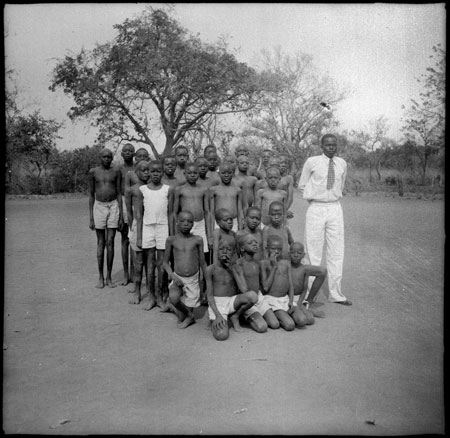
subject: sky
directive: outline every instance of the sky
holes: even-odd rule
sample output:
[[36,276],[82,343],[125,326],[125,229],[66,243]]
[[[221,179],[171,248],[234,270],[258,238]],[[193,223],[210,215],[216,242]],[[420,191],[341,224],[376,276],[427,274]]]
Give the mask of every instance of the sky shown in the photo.
[[[365,129],[370,121],[381,115],[387,118],[390,138],[401,140],[402,107],[421,91],[416,81],[429,65],[433,45],[440,44],[445,48],[445,28],[446,18],[445,3],[406,4],[400,3],[319,4],[293,3],[174,3],[173,15],[183,26],[206,42],[214,42],[224,35],[240,61],[256,66],[262,50],[278,46],[287,54],[302,52],[312,55],[314,64],[321,73],[327,74],[339,84],[352,89],[352,95],[332,110],[342,129]],[[55,93],[48,89],[52,71],[58,60],[69,54],[77,54],[83,48],[88,50],[113,39],[116,33],[112,26],[139,15],[149,5],[157,7],[163,4],[155,3],[92,3],[38,4],[5,4],[4,12],[6,68],[14,68],[22,106],[28,111],[39,109],[43,117],[52,118],[64,124],[57,146],[61,149],[72,149],[94,144],[95,131],[87,122],[72,123],[66,114],[74,102],[60,91]],[[162,146],[162,136],[154,142]]]

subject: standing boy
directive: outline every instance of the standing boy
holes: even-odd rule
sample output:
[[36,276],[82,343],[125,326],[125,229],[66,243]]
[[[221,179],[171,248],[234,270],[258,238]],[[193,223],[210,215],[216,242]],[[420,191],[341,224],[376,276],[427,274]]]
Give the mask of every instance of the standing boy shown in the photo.
[[[271,307],[281,327],[288,331],[294,330],[295,326],[295,322],[290,315],[293,311],[293,296],[294,290],[291,273],[291,266],[288,260],[281,259],[282,241],[278,236],[270,236],[268,242],[269,258],[260,262],[262,285],[263,289],[266,294],[264,298],[265,302]],[[277,328],[276,322],[270,319],[270,315],[266,312],[265,317],[269,327],[273,328]]]
[[[141,289],[144,261],[142,248],[137,246],[137,221],[134,213],[139,209],[140,189],[141,186],[147,184],[149,178],[150,164],[147,160],[141,160],[136,165],[134,171],[139,181],[128,189],[125,194],[129,220],[130,224],[129,232],[128,236],[130,244],[130,249],[133,255],[134,271],[134,290],[130,291],[134,294],[129,300],[129,304],[139,304],[142,298]],[[146,271],[148,276],[147,268]]]
[[212,186],[213,185],[218,185],[220,182],[220,178],[219,181],[218,181],[208,176],[208,161],[205,157],[201,156],[200,156],[196,158],[195,163],[197,166],[199,174],[199,178],[197,182],[198,185],[201,186],[208,188]]
[[[240,237],[248,233],[252,235],[256,239],[258,243],[258,251],[253,255],[254,259],[258,262],[264,258],[262,234],[261,230],[259,226],[261,221],[261,212],[259,208],[254,206],[248,208],[244,218],[245,220],[244,227],[242,230],[238,230],[236,234],[236,241],[239,242]],[[239,244],[238,245],[238,254],[242,255]]]
[[188,153],[188,149],[185,145],[180,145],[175,148],[175,155],[177,166],[174,174],[179,183],[180,184],[184,184],[186,181],[184,173],[185,165],[188,160],[189,156]]
[[180,179],[175,178],[175,172],[177,168],[177,162],[175,156],[171,155],[163,157],[163,172],[162,183],[167,185],[172,188],[169,192],[169,205],[171,208],[172,213],[169,219],[169,235],[173,235],[176,233],[175,226],[176,220],[175,213],[173,213],[174,191],[176,187],[180,185]]
[[[210,214],[215,216],[216,209],[225,208],[230,212],[232,219],[236,221],[233,226],[233,231],[236,231],[241,228],[243,216],[242,207],[242,191],[238,186],[231,184],[233,176],[233,171],[231,165],[227,163],[221,164],[219,174],[222,182],[219,185],[213,186],[209,189],[210,195]],[[213,223],[212,230],[214,225]]]
[[112,282],[111,276],[114,257],[114,240],[117,228],[121,229],[123,221],[123,207],[121,191],[121,173],[120,169],[110,167],[114,156],[111,150],[104,148],[100,153],[100,166],[90,169],[89,174],[89,197],[90,229],[96,230],[97,240],[97,256],[99,276],[99,281],[96,288],[103,288],[105,284],[103,272],[104,266],[104,254],[106,245],[107,259],[107,268],[106,285],[111,288],[116,287]]
[[206,277],[208,305],[209,303],[208,312],[209,318],[212,323],[211,326],[212,334],[216,340],[225,340],[229,337],[228,320],[228,314],[235,331],[241,331],[239,320],[240,315],[257,302],[257,293],[250,291],[243,293],[239,293],[235,279],[231,269],[231,261],[233,257],[235,249],[235,239],[229,236],[223,236],[219,244],[218,253],[218,262],[211,265],[206,269]]
[[[169,186],[161,182],[163,172],[162,167],[162,163],[158,161],[151,162],[149,171],[150,175],[148,184],[139,187],[140,192],[136,217],[137,223],[137,246],[143,248],[147,266],[147,275],[149,295],[149,300],[144,310],[150,310],[156,305],[163,309],[167,296],[162,296],[163,290],[163,269],[162,264],[164,253],[166,240],[169,234],[168,223],[168,219],[171,213],[169,206]],[[155,288],[155,269],[157,273],[157,284]]]
[[255,201],[255,205],[261,209],[262,215],[262,228],[270,224],[269,208],[270,204],[274,201],[281,201],[286,208],[287,197],[287,193],[283,190],[278,190],[278,184],[281,178],[279,169],[275,167],[272,167],[267,170],[266,178],[268,186],[267,188],[263,188],[258,190],[256,194]]
[[279,201],[274,201],[270,204],[268,215],[270,219],[270,223],[262,231],[262,237],[264,253],[264,257],[268,258],[267,242],[269,237],[274,235],[279,236],[283,243],[281,258],[285,259],[289,259],[289,247],[294,240],[289,227],[285,223],[284,204]]
[[[236,147],[235,152],[236,160],[237,158],[238,161],[240,156],[244,156],[248,158],[250,163],[250,159],[249,157],[250,153],[246,145],[241,144]],[[257,177],[257,167],[253,165],[250,164],[248,168],[248,172],[246,173],[250,176],[254,176]],[[237,176],[237,171],[236,174]]]
[[[165,249],[163,265],[171,281],[169,288],[169,299],[174,307],[178,320],[178,328],[183,329],[194,323],[195,321],[193,312],[195,308],[200,306],[200,289],[199,282],[200,268],[204,276],[206,271],[206,265],[204,257],[204,251],[202,238],[191,233],[194,222],[194,215],[188,211],[180,211],[177,217],[177,226],[178,230],[176,234],[167,238]],[[171,256],[173,256],[173,268],[170,263]]]
[[208,161],[208,170],[207,177],[211,179],[212,181],[216,183],[212,185],[220,184],[221,180],[218,172],[217,171],[218,166],[220,161],[218,156],[216,152],[212,151],[210,151],[206,157]]
[[254,194],[255,184],[258,180],[256,176],[252,176],[248,174],[249,164],[249,158],[245,155],[240,155],[237,160],[238,165],[237,170],[237,174],[233,177],[234,181],[242,184],[243,192],[246,201],[243,207],[245,215],[246,209],[251,206],[254,202]]
[[121,236],[121,252],[124,275],[124,278],[121,284],[125,286],[132,281],[134,275],[133,270],[133,260],[131,252],[129,249],[129,242],[128,235],[130,223],[128,222],[125,192],[126,188],[125,184],[127,172],[135,170],[134,169],[133,159],[135,154],[135,149],[133,145],[128,143],[122,147],[121,155],[124,161],[120,168],[122,175],[121,191],[123,206],[122,205],[123,215],[123,225],[120,230]]

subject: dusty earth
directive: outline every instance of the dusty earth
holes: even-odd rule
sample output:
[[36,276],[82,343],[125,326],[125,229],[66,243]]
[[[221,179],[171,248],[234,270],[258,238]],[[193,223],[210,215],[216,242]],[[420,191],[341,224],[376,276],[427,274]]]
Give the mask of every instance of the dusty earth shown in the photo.
[[[126,287],[94,289],[97,278],[95,233],[88,229],[88,199],[8,200],[5,205],[5,272],[3,378],[3,431],[8,434],[289,434],[391,435],[444,433],[443,331],[444,202],[376,196],[344,197],[343,202],[346,230],[346,253],[343,289],[355,305],[346,307],[326,302],[324,290],[318,295],[327,318],[316,320],[316,325],[290,333],[279,330],[258,334],[248,329],[243,333],[233,333],[226,342],[216,342],[206,326],[205,307],[197,315],[197,323],[185,330],[176,329],[175,316],[129,304]],[[305,204],[298,196],[294,202],[295,217],[290,223],[295,239],[303,239]],[[117,235],[113,280],[121,280],[120,239]]]

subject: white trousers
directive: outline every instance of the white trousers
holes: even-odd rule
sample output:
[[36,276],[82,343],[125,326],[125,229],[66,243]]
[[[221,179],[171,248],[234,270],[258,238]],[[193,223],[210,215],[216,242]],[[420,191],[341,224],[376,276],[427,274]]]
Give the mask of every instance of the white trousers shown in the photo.
[[[328,300],[332,302],[345,301],[346,297],[341,293],[341,283],[343,267],[344,251],[344,225],[342,208],[339,201],[327,203],[321,203],[312,201],[309,206],[306,213],[305,232],[305,237],[306,263],[314,265],[320,265],[322,261],[323,248],[325,242],[325,248],[326,266],[328,273],[327,277],[329,288],[329,295]],[[314,278],[310,277],[308,287],[308,295]]]

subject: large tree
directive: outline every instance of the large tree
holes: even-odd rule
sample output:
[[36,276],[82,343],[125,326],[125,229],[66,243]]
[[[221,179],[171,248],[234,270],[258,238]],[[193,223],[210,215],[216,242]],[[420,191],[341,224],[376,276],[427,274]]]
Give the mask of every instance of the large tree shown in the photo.
[[72,96],[76,103],[69,111],[70,118],[89,117],[92,123],[99,128],[98,142],[103,143],[108,141],[145,143],[150,146],[155,156],[159,156],[154,143],[154,129],[162,130],[165,137],[164,155],[169,153],[176,144],[183,140],[187,132],[198,129],[213,115],[244,111],[253,107],[258,103],[260,91],[270,82],[244,63],[238,62],[234,55],[229,52],[226,43],[220,41],[214,44],[207,44],[185,29],[164,10],[150,8],[139,17],[114,26],[118,33],[113,41],[96,47],[93,51],[81,51],[77,56],[67,56],[59,62],[54,70],[51,89],[62,88],[65,93]]
[[334,123],[332,116],[332,108],[345,97],[347,91],[340,91],[337,86],[329,76],[319,74],[313,63],[313,59],[311,55],[300,53],[293,55],[284,54],[279,47],[262,53],[262,65],[266,71],[279,78],[283,85],[282,89],[277,88],[273,91],[265,93],[263,105],[256,107],[254,111],[248,112],[249,118],[250,130],[255,134],[270,140],[275,149],[287,152],[293,159],[296,169],[300,168],[304,160],[311,152],[311,144],[317,144],[324,127],[330,128]]
[[416,150],[421,164],[422,176],[422,184],[424,184],[429,161],[431,155],[442,151],[445,145],[445,125],[446,77],[445,73],[446,67],[446,52],[439,44],[433,47],[433,53],[430,57],[433,61],[433,65],[427,68],[426,73],[416,80],[423,87],[417,99],[411,99],[410,105],[406,108],[406,116],[403,129],[407,140],[417,145]]

